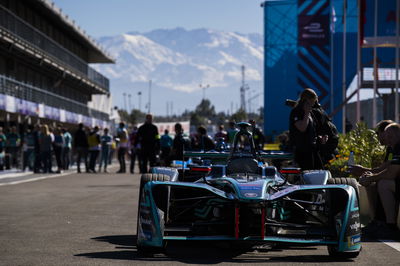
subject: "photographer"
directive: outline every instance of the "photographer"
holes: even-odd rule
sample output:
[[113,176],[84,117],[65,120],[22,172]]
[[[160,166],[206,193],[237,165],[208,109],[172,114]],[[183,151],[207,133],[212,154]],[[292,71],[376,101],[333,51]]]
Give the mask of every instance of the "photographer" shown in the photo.
[[[290,114],[289,128],[289,132],[291,144],[294,148],[295,161],[302,170],[323,169],[323,165],[333,156],[337,143],[337,139],[335,142],[334,131],[336,129],[318,103],[318,97],[314,90],[308,88],[301,93],[300,98],[295,105]],[[329,136],[331,136],[331,141]]]

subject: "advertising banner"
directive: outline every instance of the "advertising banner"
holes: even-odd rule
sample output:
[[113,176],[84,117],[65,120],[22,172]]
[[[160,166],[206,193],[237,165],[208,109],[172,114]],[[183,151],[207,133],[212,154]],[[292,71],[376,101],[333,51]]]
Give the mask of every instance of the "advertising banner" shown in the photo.
[[65,118],[66,122],[73,124],[78,124],[78,115],[75,113],[67,111],[65,111]]
[[39,112],[38,104],[30,101],[26,101],[27,114],[31,116],[38,116]]
[[44,112],[45,107],[44,104],[38,104],[38,114],[40,118],[44,118],[45,116],[45,110]]
[[17,112],[21,114],[27,115],[28,114],[27,109],[27,101],[26,101],[22,99],[16,99],[17,107]]
[[51,119],[52,119],[52,107],[44,105],[44,118]]
[[52,119],[55,120],[60,121],[60,109],[53,107],[51,107],[52,111]]
[[66,122],[66,111],[62,109],[58,110],[60,111],[60,121],[62,122]]
[[329,15],[298,15],[298,44],[302,46],[310,46],[315,45],[322,46],[329,45],[330,30],[329,25]]
[[14,113],[17,111],[17,106],[15,97],[7,95],[6,96],[5,102],[6,104],[6,111]]
[[2,94],[0,94],[0,110],[4,110],[6,109],[6,105],[5,102],[6,96]]

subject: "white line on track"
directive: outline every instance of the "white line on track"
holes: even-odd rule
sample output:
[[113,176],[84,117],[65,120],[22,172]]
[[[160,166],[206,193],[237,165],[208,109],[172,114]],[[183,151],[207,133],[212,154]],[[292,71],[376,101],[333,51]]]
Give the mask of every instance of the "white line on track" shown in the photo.
[[400,252],[400,242],[395,241],[391,240],[378,240],[389,246],[395,249]]
[[73,174],[76,172],[69,172],[67,173],[57,174],[53,175],[43,176],[35,177],[23,180],[15,181],[14,182],[0,183],[0,186],[10,185],[14,185],[24,183],[30,182],[47,179],[55,178],[64,176]]
[[13,178],[20,177],[28,175],[32,175],[34,173],[30,172],[15,172],[11,173],[3,174],[0,175],[0,179]]

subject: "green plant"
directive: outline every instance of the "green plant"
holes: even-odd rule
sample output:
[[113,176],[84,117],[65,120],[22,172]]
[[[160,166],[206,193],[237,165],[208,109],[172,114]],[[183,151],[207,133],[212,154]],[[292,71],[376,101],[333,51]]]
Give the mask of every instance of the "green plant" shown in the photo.
[[354,152],[355,163],[370,168],[379,166],[383,161],[385,154],[385,148],[379,142],[376,134],[374,130],[368,129],[365,123],[358,123],[355,129],[346,134],[341,134],[339,138],[338,150],[338,154],[335,159],[331,160],[326,167],[331,172],[333,176],[342,176],[344,177],[349,175],[347,171],[347,162],[350,152]]

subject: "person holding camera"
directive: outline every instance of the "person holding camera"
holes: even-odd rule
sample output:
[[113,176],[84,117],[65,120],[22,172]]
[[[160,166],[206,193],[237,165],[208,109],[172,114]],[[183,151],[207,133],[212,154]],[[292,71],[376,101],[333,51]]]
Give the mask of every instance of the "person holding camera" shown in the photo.
[[321,169],[323,168],[323,162],[320,153],[319,147],[327,143],[328,139],[328,135],[317,135],[319,125],[313,110],[318,101],[318,97],[314,90],[307,88],[300,94],[300,98],[293,109],[291,110],[289,122],[290,123],[289,128],[290,141],[294,149],[294,157],[295,161],[302,170]]

